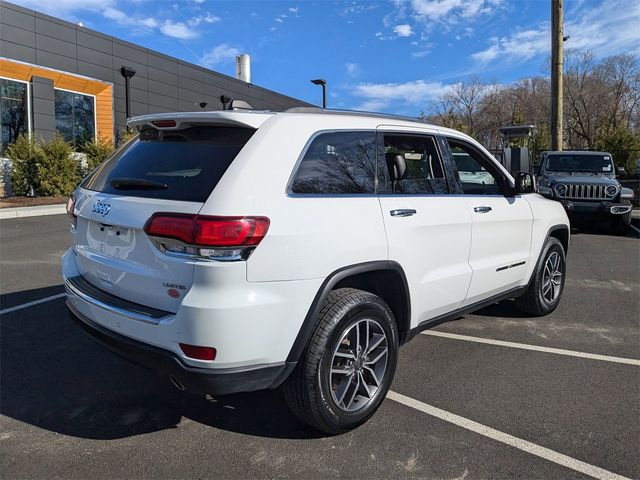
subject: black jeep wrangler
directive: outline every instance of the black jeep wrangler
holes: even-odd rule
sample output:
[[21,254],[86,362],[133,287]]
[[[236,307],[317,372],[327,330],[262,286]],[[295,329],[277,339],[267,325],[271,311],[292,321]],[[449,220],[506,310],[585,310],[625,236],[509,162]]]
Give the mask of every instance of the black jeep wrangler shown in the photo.
[[539,193],[546,197],[560,201],[571,218],[597,215],[610,218],[612,231],[618,234],[625,234],[631,222],[631,216],[633,193],[631,189],[621,187],[615,176],[625,173],[623,168],[614,166],[612,155],[606,152],[580,151],[549,151],[542,154],[537,171]]

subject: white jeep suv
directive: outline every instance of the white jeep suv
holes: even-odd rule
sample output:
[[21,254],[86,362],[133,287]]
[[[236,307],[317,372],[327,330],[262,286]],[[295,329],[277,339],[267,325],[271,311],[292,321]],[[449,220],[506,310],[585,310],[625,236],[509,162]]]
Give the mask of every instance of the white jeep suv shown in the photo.
[[[562,205],[537,195],[531,174],[521,173],[514,178],[476,141],[457,131],[391,116],[299,108],[280,113],[247,111],[158,114],[132,118],[129,124],[140,132],[85,179],[68,202],[75,244],[63,256],[62,267],[71,317],[95,339],[118,354],[161,373],[181,389],[199,393],[220,394],[283,387],[288,404],[299,418],[326,433],[341,433],[366,421],[380,405],[393,379],[399,347],[424,329],[502,299],[517,298],[516,305],[534,315],[546,315],[558,305],[563,287],[570,225]],[[483,183],[460,176],[456,160],[463,159],[466,169],[483,172]]]

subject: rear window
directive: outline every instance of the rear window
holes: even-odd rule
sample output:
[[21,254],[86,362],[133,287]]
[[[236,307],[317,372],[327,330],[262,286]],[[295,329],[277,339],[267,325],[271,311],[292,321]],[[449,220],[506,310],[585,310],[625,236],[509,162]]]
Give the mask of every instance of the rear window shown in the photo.
[[235,127],[209,126],[196,126],[176,131],[163,131],[150,127],[143,128],[139,136],[98,167],[82,184],[83,188],[104,193],[140,197],[186,201],[204,202],[208,197],[236,156],[255,132],[254,129]]
[[296,172],[291,185],[291,192],[298,194],[375,194],[376,160],[376,142],[375,132],[358,131],[321,133],[310,144]]

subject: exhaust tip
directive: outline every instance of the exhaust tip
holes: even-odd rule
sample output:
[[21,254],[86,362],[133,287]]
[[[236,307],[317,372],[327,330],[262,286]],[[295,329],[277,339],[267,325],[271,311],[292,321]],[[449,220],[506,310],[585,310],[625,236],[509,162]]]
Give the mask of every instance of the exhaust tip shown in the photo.
[[181,391],[185,391],[187,389],[186,388],[179,380],[172,376],[169,376],[169,378],[172,383],[177,389]]

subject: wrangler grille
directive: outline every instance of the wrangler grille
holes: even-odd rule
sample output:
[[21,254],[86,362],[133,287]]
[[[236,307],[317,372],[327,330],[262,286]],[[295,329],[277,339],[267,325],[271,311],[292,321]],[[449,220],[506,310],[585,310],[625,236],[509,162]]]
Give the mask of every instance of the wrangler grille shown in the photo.
[[607,193],[607,185],[581,184],[566,184],[566,192],[562,195],[556,192],[560,198],[573,199],[600,200],[611,200],[617,195],[617,188],[612,196]]

